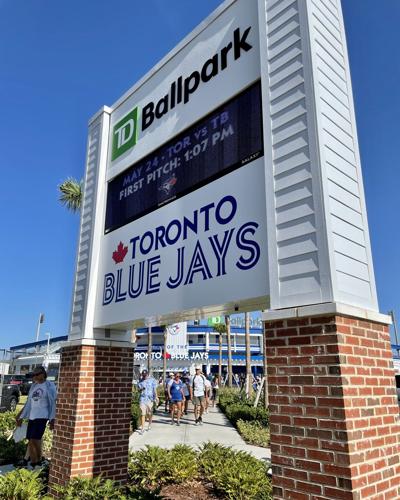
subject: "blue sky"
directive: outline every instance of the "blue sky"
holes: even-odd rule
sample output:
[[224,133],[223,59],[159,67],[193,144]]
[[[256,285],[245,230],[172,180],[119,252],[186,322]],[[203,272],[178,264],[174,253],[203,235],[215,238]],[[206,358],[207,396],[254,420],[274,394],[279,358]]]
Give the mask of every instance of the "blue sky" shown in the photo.
[[[49,0],[0,0],[0,90],[1,104],[0,137],[0,165],[2,176],[0,187],[1,238],[0,255],[1,274],[0,303],[1,324],[0,348],[34,340],[38,314],[43,311],[47,317],[41,331],[56,336],[66,334],[68,328],[79,217],[70,213],[58,204],[57,185],[68,176],[83,177],[88,119],[104,104],[111,105],[221,2],[217,0],[149,0],[145,2],[128,0],[71,0],[64,2]],[[377,9],[375,0],[343,0],[358,124],[359,137],[380,308],[383,313],[393,308],[400,317],[398,192],[400,185],[398,162],[400,60],[398,56],[400,1],[381,0]]]

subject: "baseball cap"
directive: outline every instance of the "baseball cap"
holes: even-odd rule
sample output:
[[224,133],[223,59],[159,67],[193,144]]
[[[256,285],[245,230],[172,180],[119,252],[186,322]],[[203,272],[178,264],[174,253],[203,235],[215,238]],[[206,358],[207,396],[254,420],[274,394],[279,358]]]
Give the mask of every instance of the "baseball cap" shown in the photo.
[[145,369],[144,370],[143,369],[141,373],[143,374],[141,375],[147,375],[148,373],[149,372]]
[[195,368],[197,370],[201,370],[202,368],[202,366],[200,365],[196,365]]

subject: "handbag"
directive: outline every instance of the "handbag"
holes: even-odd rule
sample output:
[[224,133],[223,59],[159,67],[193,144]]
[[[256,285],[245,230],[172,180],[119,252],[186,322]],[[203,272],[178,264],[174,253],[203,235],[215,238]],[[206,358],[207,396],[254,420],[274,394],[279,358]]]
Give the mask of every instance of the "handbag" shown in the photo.
[[26,439],[27,429],[27,425],[28,424],[24,423],[20,426],[15,428],[13,432],[13,436],[12,436],[15,442],[17,443],[25,439]]

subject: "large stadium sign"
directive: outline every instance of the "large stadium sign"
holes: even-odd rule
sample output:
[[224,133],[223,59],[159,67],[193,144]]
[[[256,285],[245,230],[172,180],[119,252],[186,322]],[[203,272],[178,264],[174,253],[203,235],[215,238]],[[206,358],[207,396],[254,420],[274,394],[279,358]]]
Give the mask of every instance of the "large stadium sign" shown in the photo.
[[124,330],[145,324],[169,324],[181,321],[271,307],[275,309],[335,301],[376,311],[377,305],[351,92],[351,87],[342,21],[337,17],[337,30],[332,32],[333,10],[300,2],[273,0],[227,0],[111,108],[103,108],[90,123],[84,198],[70,338],[125,339]]

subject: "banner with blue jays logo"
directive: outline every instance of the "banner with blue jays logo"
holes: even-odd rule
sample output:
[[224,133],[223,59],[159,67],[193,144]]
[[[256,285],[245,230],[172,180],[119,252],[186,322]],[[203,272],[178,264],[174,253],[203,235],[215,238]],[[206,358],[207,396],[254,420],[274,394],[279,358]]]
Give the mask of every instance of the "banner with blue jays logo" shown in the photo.
[[166,347],[166,353],[172,357],[177,356],[188,356],[187,322],[182,322],[180,323],[175,323],[171,325],[166,327],[167,332]]

